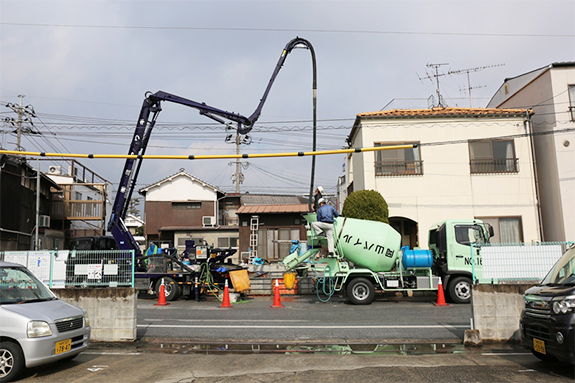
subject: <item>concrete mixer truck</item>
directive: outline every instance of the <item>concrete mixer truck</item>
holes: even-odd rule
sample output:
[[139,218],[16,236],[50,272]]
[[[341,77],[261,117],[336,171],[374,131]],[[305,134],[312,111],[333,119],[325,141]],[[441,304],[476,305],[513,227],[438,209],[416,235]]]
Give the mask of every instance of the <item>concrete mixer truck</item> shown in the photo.
[[[401,247],[401,235],[389,225],[384,223],[343,217],[339,217],[335,220],[333,233],[335,246],[335,251],[333,256],[319,258],[322,247],[326,245],[326,238],[315,234],[314,230],[308,230],[307,249],[288,255],[282,262],[288,271],[296,269],[316,272],[323,286],[315,286],[329,297],[335,293],[343,292],[351,303],[359,305],[370,304],[373,300],[377,289],[383,291],[437,291],[440,279],[447,295],[456,303],[469,303],[471,296],[472,274],[481,275],[481,256],[478,248],[471,245],[488,243],[493,234],[493,228],[479,220],[449,220],[437,223],[429,229],[429,250],[419,249],[411,249],[407,246]],[[310,225],[317,217],[313,213],[304,216]]]

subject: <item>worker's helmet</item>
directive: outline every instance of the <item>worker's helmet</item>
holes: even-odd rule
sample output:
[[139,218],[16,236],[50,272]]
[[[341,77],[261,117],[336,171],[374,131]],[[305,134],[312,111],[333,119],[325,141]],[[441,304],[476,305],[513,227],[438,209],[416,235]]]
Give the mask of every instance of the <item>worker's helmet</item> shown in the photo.
[[320,198],[318,202],[320,204],[325,203],[326,202],[324,198]]
[[322,186],[318,186],[317,189],[320,193],[323,193],[324,190]]

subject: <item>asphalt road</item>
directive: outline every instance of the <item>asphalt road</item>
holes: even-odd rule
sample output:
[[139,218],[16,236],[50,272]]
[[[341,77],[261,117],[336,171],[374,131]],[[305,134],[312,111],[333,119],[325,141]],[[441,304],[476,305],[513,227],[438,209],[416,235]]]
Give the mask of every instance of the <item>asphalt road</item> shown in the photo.
[[180,300],[173,302],[168,306],[153,306],[157,302],[152,299],[138,299],[138,338],[178,338],[196,341],[252,341],[271,342],[276,341],[347,342],[416,341],[430,342],[434,341],[461,342],[465,329],[470,328],[471,309],[469,305],[452,304],[447,307],[434,306],[435,295],[409,297],[381,296],[372,305],[362,306],[351,305],[341,297],[333,297],[328,303],[321,302],[315,295],[296,297],[282,297],[283,308],[271,308],[273,297],[255,297],[246,302],[232,304],[232,308],[221,308],[218,300],[208,300],[199,302]]
[[465,382],[572,382],[574,377],[572,367],[558,364],[541,362],[525,351],[502,346],[455,352],[440,352],[407,355],[350,353],[344,355],[319,353],[252,353],[246,354],[222,353],[173,353],[173,351],[153,352],[143,350],[138,347],[106,346],[89,348],[72,361],[27,370],[22,381],[38,383],[105,382],[156,382],[160,383],[207,382],[304,382]]

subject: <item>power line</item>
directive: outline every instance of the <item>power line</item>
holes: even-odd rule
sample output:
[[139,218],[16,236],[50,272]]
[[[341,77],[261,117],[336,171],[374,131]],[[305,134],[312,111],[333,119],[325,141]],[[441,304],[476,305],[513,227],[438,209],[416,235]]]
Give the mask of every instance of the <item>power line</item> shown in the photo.
[[129,29],[152,30],[162,30],[207,31],[242,32],[288,32],[329,33],[363,34],[382,35],[418,35],[441,36],[471,36],[494,37],[536,37],[559,38],[571,38],[575,36],[574,34],[543,34],[521,33],[481,33],[459,32],[434,32],[400,31],[355,30],[335,29],[304,29],[282,28],[244,28],[222,27],[196,27],[174,26],[138,26],[116,25],[91,25],[69,24],[29,23],[22,23],[2,22],[0,25],[13,26],[61,28],[96,29]]

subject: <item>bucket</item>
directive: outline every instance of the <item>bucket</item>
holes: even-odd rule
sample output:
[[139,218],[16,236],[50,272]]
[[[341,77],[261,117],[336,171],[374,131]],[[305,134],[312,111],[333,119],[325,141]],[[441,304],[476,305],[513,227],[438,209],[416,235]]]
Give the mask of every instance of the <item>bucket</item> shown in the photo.
[[293,289],[295,284],[295,281],[296,273],[293,272],[283,273],[284,284],[287,290],[288,289]]

